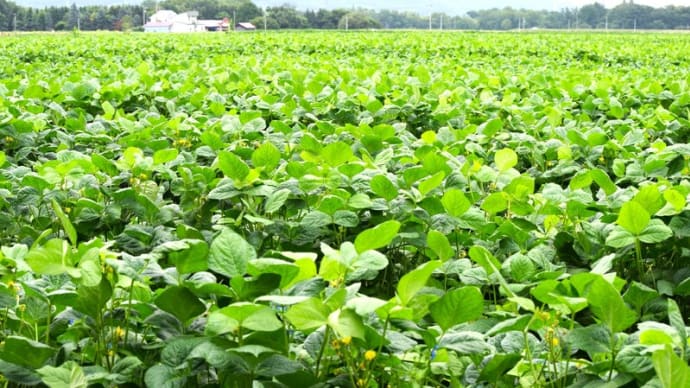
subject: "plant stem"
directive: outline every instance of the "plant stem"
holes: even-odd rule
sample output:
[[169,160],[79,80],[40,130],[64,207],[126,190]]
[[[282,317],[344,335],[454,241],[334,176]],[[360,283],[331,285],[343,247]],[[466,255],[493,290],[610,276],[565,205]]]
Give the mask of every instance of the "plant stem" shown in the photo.
[[320,373],[320,367],[322,358],[325,351],[326,345],[328,342],[330,334],[330,329],[327,325],[326,327],[324,337],[316,362],[316,373],[315,373],[317,380],[318,380]]

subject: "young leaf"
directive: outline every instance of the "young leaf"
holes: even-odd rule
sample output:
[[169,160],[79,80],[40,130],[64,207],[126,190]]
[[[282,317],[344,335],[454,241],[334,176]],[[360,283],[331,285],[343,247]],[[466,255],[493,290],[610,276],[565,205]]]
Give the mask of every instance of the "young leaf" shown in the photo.
[[274,212],[278,210],[282,207],[289,197],[290,193],[291,193],[289,189],[282,189],[275,191],[268,196],[265,203],[264,208],[265,213],[269,214]]
[[425,263],[404,275],[397,284],[397,294],[401,301],[402,305],[406,305],[417,293],[422,288],[425,286],[433,271],[442,265],[441,261],[436,260]]
[[255,167],[262,167],[266,170],[272,170],[276,168],[279,164],[281,159],[281,154],[279,149],[274,145],[270,142],[265,142],[260,146],[252,153],[251,158],[252,162]]
[[651,244],[662,242],[673,236],[673,231],[659,219],[653,219],[648,225],[642,232],[638,237],[640,241]]
[[602,277],[599,277],[590,283],[587,299],[590,305],[590,309],[594,315],[608,327],[612,333],[618,333],[628,328],[636,322],[637,318],[637,314],[625,305],[623,299],[614,286]]
[[485,270],[487,274],[491,274],[498,271],[501,266],[501,263],[485,248],[481,246],[472,246],[469,251],[469,255],[472,260],[481,266]]
[[62,226],[73,247],[77,247],[77,234],[76,230],[68,217],[55,199],[54,198],[51,202],[52,207]]
[[208,266],[211,270],[228,277],[240,276],[246,274],[247,262],[256,258],[256,251],[249,243],[236,233],[229,228],[225,228],[219,235],[215,237],[211,244],[208,261]]
[[445,192],[441,200],[444,208],[448,214],[455,217],[459,217],[463,215],[471,206],[470,202],[465,196],[461,190],[455,189],[450,189]]
[[495,162],[497,169],[501,172],[507,171],[516,165],[518,161],[518,157],[515,151],[509,148],[505,148],[496,152],[495,157]]
[[398,193],[398,189],[396,187],[386,176],[382,175],[377,175],[372,178],[370,182],[371,191],[380,197],[385,199],[386,201],[390,201],[397,197]]
[[165,148],[167,149],[162,149],[155,152],[153,156],[154,164],[161,164],[172,161],[176,159],[178,155],[178,150],[173,148]]
[[667,388],[671,388],[686,387],[690,386],[690,368],[687,363],[677,356],[670,345],[666,345],[664,348],[656,351],[652,354],[652,359],[655,371],[661,382],[662,387]]
[[173,315],[180,320],[180,322],[184,323],[190,319],[203,313],[207,309],[203,302],[189,290],[183,287],[176,286],[166,288],[155,300],[155,304],[161,309]]
[[331,312],[329,308],[318,298],[311,298],[309,299],[294,305],[285,313],[285,316],[296,329],[304,331],[316,329],[328,323],[328,317]]
[[393,220],[389,220],[372,228],[365,230],[358,234],[355,240],[355,247],[358,253],[362,253],[368,250],[381,248],[387,246],[396,236],[400,227],[400,222]]
[[435,322],[445,331],[458,324],[476,319],[480,317],[484,308],[484,300],[482,295],[478,288],[469,286],[449,291],[437,301],[430,305],[430,309],[431,315]]
[[630,201],[623,204],[618,216],[617,223],[626,230],[635,236],[639,236],[649,223],[651,219],[649,212],[641,205],[635,201]]
[[241,181],[242,180],[249,175],[250,170],[246,163],[233,153],[226,151],[220,151],[218,154],[218,165],[220,169],[224,175],[237,181]]
[[454,253],[453,249],[450,244],[446,236],[440,232],[435,230],[431,230],[427,235],[427,245],[443,262],[453,257]]

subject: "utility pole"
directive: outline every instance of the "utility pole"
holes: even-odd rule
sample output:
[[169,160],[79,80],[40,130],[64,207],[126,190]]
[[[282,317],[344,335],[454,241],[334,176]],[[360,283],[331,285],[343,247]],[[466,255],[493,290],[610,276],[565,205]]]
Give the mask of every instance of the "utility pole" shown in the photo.
[[77,31],[80,31],[80,10],[78,6],[77,9]]
[[605,29],[607,33],[608,31],[608,12],[605,16]]
[[345,16],[345,30],[348,31],[349,29],[349,19],[347,13]]
[[145,7],[142,6],[142,26],[146,24],[146,11]]
[[233,26],[233,32],[235,29],[236,24],[237,26],[236,16],[236,12],[233,8],[233,22],[232,20]]
[[13,17],[13,30],[16,34],[17,28],[17,17],[16,12]]
[[634,31],[636,31],[636,28],[637,20],[638,19],[634,18]]
[[267,20],[266,9],[264,6],[263,11],[263,16],[264,28],[264,32],[268,31],[267,30]]
[[439,30],[443,30],[443,14],[441,14],[440,17],[440,25]]

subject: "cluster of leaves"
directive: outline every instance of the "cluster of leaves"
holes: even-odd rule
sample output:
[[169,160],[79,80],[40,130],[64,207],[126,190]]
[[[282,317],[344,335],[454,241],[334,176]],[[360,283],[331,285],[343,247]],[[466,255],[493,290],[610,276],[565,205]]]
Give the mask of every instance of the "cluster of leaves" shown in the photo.
[[685,73],[687,43],[675,35],[481,35],[292,33],[288,34],[175,36],[65,35],[13,37],[0,41],[0,68],[6,76],[0,83],[0,253],[0,374],[9,383],[58,387],[137,385],[160,386],[516,386],[689,386],[686,316],[690,294],[688,180],[690,94]]

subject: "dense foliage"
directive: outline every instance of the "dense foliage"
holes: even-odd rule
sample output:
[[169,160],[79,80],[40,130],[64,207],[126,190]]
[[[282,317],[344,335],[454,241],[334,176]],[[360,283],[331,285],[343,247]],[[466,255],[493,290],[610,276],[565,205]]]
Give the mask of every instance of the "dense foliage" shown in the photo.
[[351,29],[420,29],[503,30],[539,28],[557,29],[690,29],[690,7],[669,6],[656,8],[625,1],[609,10],[598,2],[577,8],[564,8],[558,11],[515,9],[510,7],[472,11],[465,15],[449,15],[441,13],[423,15],[413,12],[391,10],[347,9],[322,9],[301,11],[290,5],[267,7],[265,12],[249,0],[143,0],[140,5],[96,6],[54,6],[38,9],[17,6],[6,0],[0,0],[0,31],[10,31],[14,29],[15,15],[17,31],[61,30],[78,28],[77,18],[81,18],[80,30],[126,30],[140,28],[145,20],[145,15],[150,15],[159,9],[170,9],[177,12],[198,11],[201,19],[220,19],[235,16],[238,22],[249,21],[269,29],[344,29],[346,25]]
[[201,34],[197,35],[69,34],[12,36],[0,39],[0,269],[0,374],[7,383],[56,387],[117,386],[325,386],[618,386],[689,387],[687,315],[690,290],[689,209],[690,110],[688,41],[684,35],[588,34],[440,34],[406,33]]

